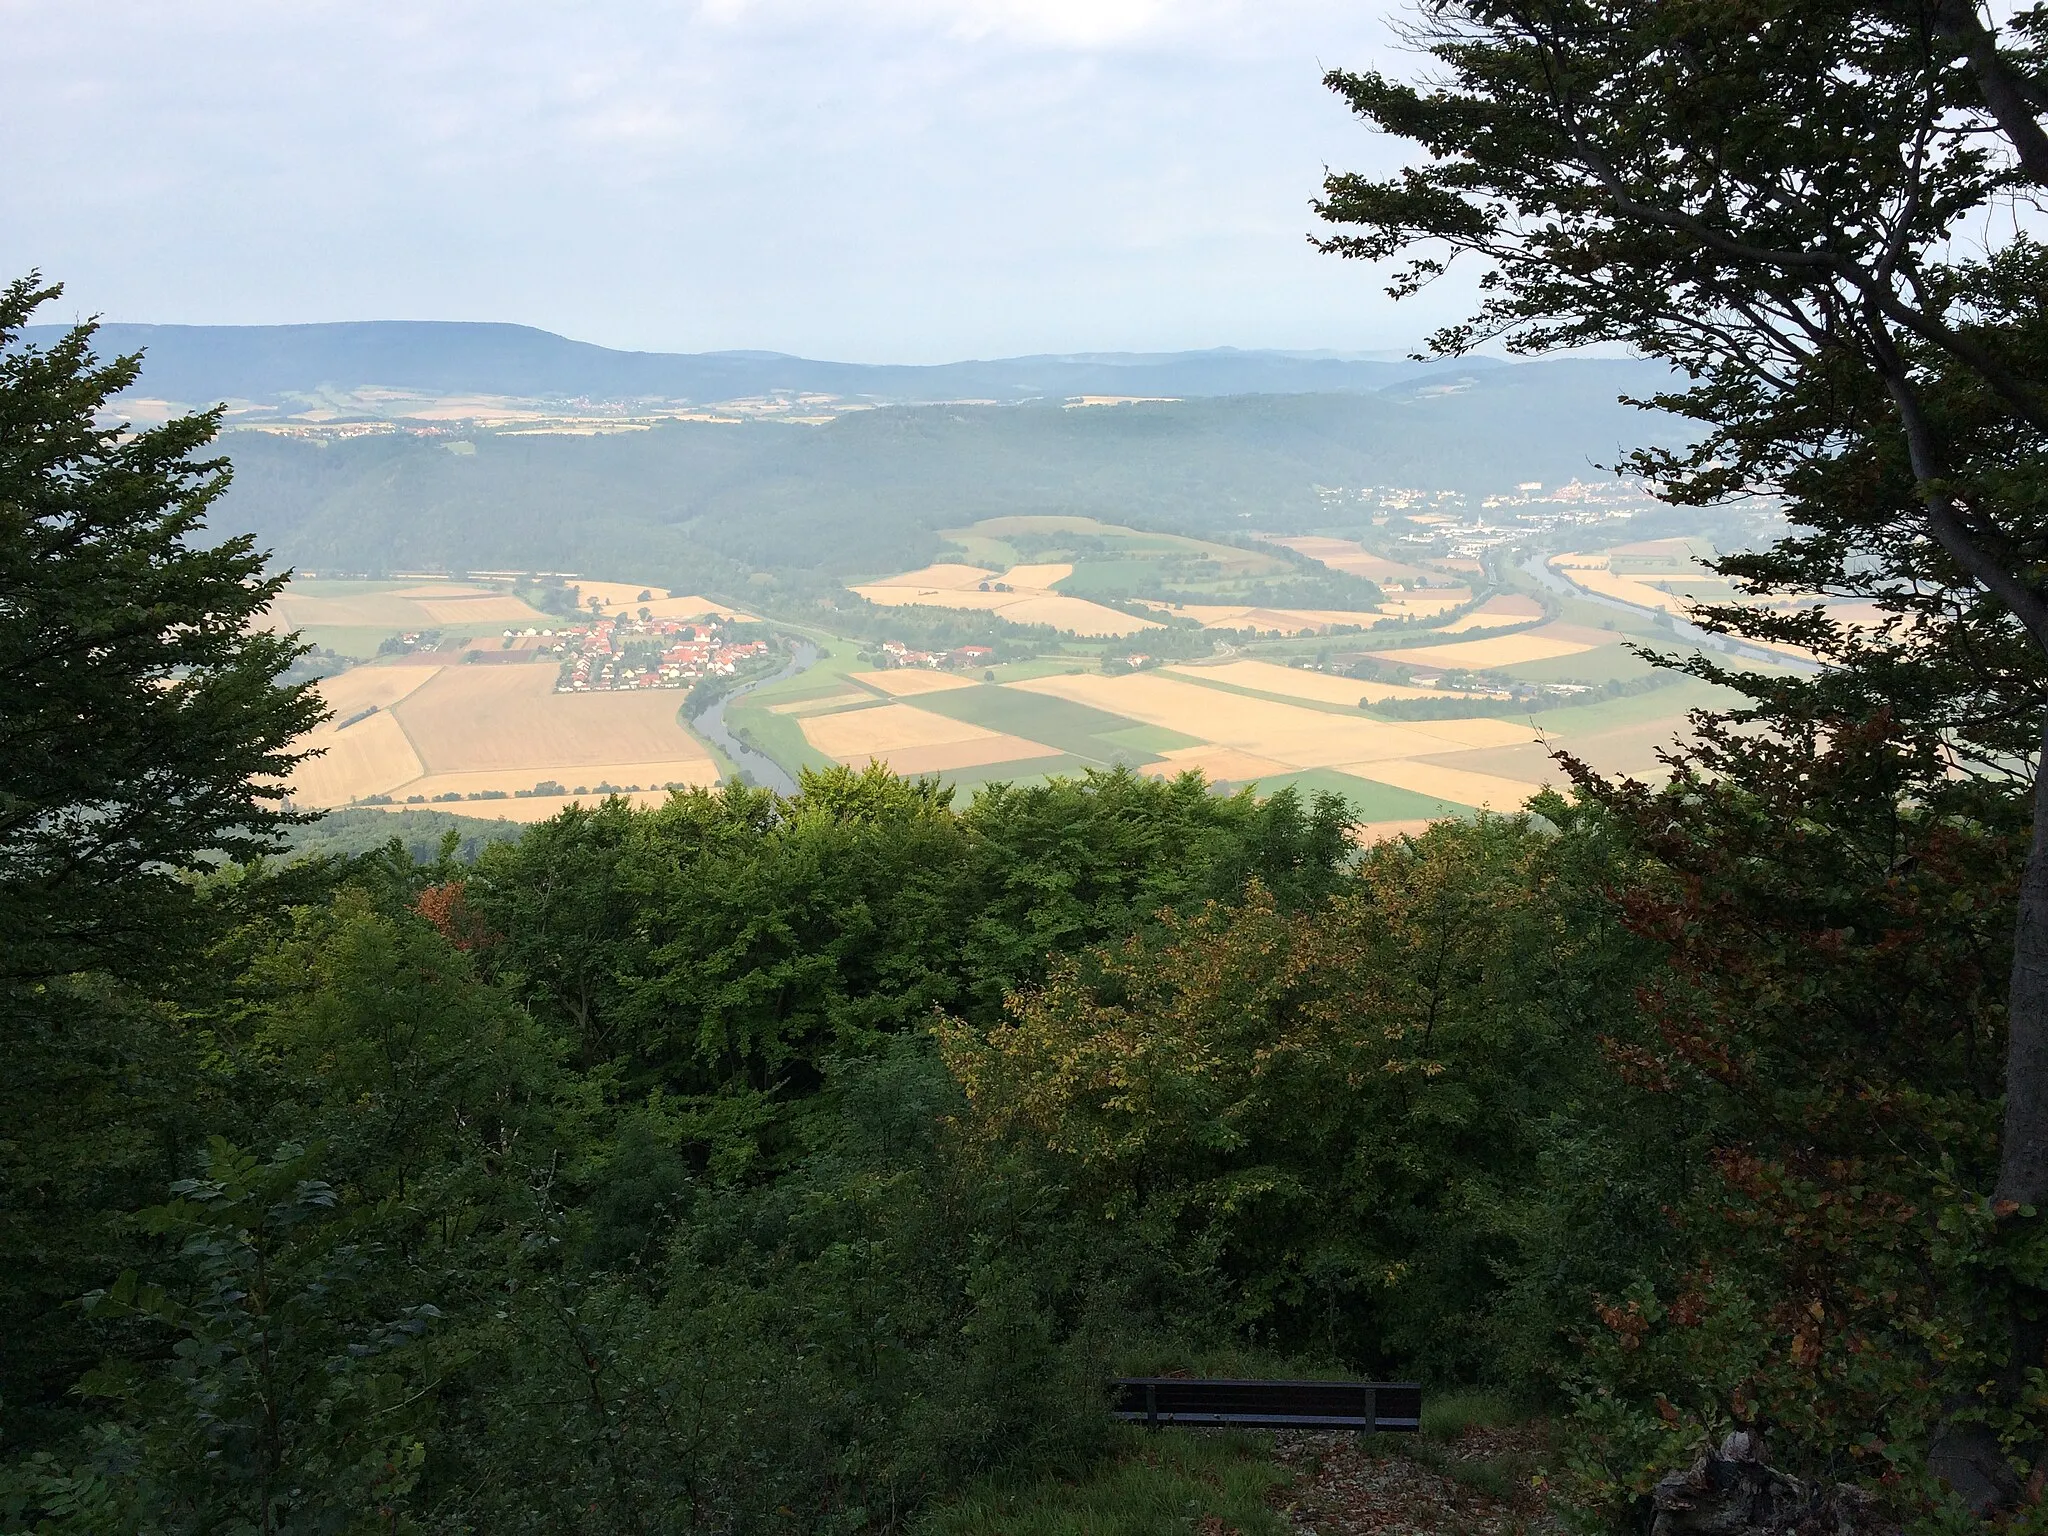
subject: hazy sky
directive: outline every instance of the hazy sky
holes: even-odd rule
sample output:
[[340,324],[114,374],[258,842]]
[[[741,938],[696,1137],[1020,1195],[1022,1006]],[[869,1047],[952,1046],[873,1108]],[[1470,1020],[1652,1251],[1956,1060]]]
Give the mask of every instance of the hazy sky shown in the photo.
[[551,0],[0,0],[0,271],[40,267],[69,286],[64,308],[123,320],[243,323],[373,318],[491,319],[525,322],[613,346],[674,350],[754,347],[857,360],[926,361],[1040,351],[1212,347],[1405,348],[1443,316],[1451,296],[1395,310],[1372,271],[1312,252],[1305,239],[1323,166],[1378,170],[1399,160],[1318,84],[1323,67],[1416,64],[1390,49],[1382,18],[1397,0]]

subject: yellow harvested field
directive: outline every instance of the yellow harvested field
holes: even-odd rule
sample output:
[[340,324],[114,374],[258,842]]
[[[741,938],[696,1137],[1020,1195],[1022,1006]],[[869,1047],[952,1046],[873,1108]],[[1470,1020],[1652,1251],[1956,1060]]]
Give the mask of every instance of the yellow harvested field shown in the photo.
[[[1259,661],[1241,660],[1212,665],[1192,664],[1165,668],[1168,673],[1198,681],[1208,679],[1244,688],[1337,705],[1357,706],[1362,700],[1449,699],[1473,697],[1468,693],[1362,680]],[[1437,723],[1432,721],[1426,728],[1434,729]]]
[[349,627],[409,630],[455,626],[545,626],[558,621],[505,592],[454,582],[428,582],[400,589],[324,594],[309,593],[302,587],[287,587],[262,620],[270,628]]
[[[1298,769],[1426,755],[1473,743],[1437,733],[1438,722],[1399,724],[1333,714],[1275,701],[1225,693],[1158,672],[1138,672],[1119,677],[1079,674],[1032,679],[1007,686],[1069,699]],[[1527,730],[1519,730],[1514,740],[1527,739]],[[1449,722],[1465,728],[1471,721]]]
[[908,775],[949,772],[965,768],[1014,763],[1026,764],[1032,760],[1059,756],[1057,750],[1011,736],[999,736],[990,741],[971,741],[901,749],[888,755],[889,764],[897,773]]
[[1533,598],[1519,594],[1500,594],[1490,599],[1475,611],[1443,625],[1445,633],[1459,633],[1479,629],[1497,628],[1509,624],[1524,623],[1544,617],[1542,606]]
[[1395,611],[1392,605],[1384,612],[1374,613],[1345,610],[1282,609],[1241,605],[1188,604],[1167,610],[1167,605],[1154,603],[1154,607],[1194,619],[1207,628],[1256,631],[1262,633],[1297,634],[1303,631],[1320,631],[1339,626],[1369,627],[1393,618],[1410,616]]
[[1374,653],[1382,659],[1419,665],[1461,669],[1485,669],[1541,661],[1583,653],[1597,648],[1596,643],[1540,630],[1520,634],[1424,647]]
[[1049,590],[1073,573],[1072,563],[1048,563],[1044,564],[1014,566],[996,578],[1017,589]]
[[335,723],[346,719],[352,714],[369,707],[388,708],[415,690],[442,669],[439,665],[366,665],[320,680],[317,689],[332,711]]
[[648,607],[650,619],[683,620],[706,617],[743,620],[753,617],[745,611],[695,595],[670,597],[644,604],[633,603],[628,610],[636,615],[640,607]]
[[273,629],[296,629],[312,627],[379,627],[399,629],[430,627],[431,621],[425,609],[416,602],[386,593],[367,593],[344,596],[313,596],[286,589],[263,614],[261,623]]
[[668,692],[556,695],[554,667],[448,666],[365,666],[322,681],[322,695],[336,702],[340,718],[376,704],[378,712],[342,730],[326,726],[306,737],[306,745],[327,748],[327,755],[294,774],[293,795],[303,804],[332,807],[377,794],[405,796],[525,789],[548,779],[570,786],[606,781],[622,784],[716,783],[718,770],[706,750],[677,722],[678,696]]
[[[663,588],[625,582],[610,582],[579,579],[569,584],[576,590],[579,608],[587,611],[590,598],[599,598],[601,612],[607,616],[636,615],[642,607],[647,608],[650,619],[683,620],[702,617],[733,618],[741,619],[752,617],[743,611],[696,595],[675,595]],[[638,596],[644,590],[652,595],[644,600]]]
[[[670,596],[668,589],[643,583],[617,582],[578,578],[568,584],[577,591],[579,606],[587,608],[590,599],[596,597],[606,608],[629,606],[645,601],[665,599]],[[643,599],[638,595],[643,591],[649,594],[649,599]]]
[[1377,761],[1344,767],[1340,771],[1422,794],[1435,796],[1463,805],[1503,812],[1516,811],[1543,786],[1484,773],[1429,762],[1409,761]]
[[977,686],[974,680],[957,674],[920,669],[898,668],[849,674],[852,680],[895,697],[908,697]]
[[1496,748],[1529,743],[1540,739],[1536,727],[1526,718],[1486,716],[1470,716],[1408,723],[1416,731],[1461,748]]
[[[1070,564],[1022,565],[999,577],[979,567],[956,564],[940,564],[877,582],[859,585],[850,589],[871,602],[885,606],[918,605],[991,612],[1009,621],[1024,624],[1045,624],[1080,636],[1099,637],[1127,635],[1158,626],[1152,620],[1131,616],[1106,606],[1048,591],[1049,583],[1072,573]],[[982,583],[1009,585],[1010,591],[981,591]]]
[[865,584],[865,586],[908,588],[925,591],[958,591],[977,588],[981,582],[997,579],[991,571],[979,567],[954,563],[939,563],[914,571]]
[[1333,569],[1376,581],[1421,579],[1427,574],[1417,567],[1373,554],[1354,541],[1318,536],[1306,536],[1268,541],[1320,562]]
[[1358,826],[1353,835],[1353,841],[1362,846],[1368,846],[1406,836],[1419,836],[1428,830],[1433,823],[1427,820],[1406,820],[1369,823]]
[[1263,757],[1230,748],[1204,745],[1169,750],[1160,754],[1161,761],[1141,771],[1152,776],[1175,776],[1188,770],[1198,770],[1210,781],[1236,784],[1281,776],[1293,771],[1285,765]]
[[538,666],[450,666],[402,701],[396,709],[431,773],[531,768],[552,770],[571,766],[682,760],[708,756],[678,722],[681,695],[667,691],[555,694],[555,668]]
[[1126,636],[1159,626],[1155,621],[1130,615],[1084,599],[1049,594],[1029,597],[1003,605],[996,610],[1001,618],[1021,624],[1047,624],[1080,636],[1097,637]]
[[570,791],[586,785],[591,793],[600,782],[658,790],[671,783],[710,786],[717,782],[717,770],[707,757],[697,756],[658,761],[593,763],[547,767],[428,774],[403,785],[403,796],[419,794],[429,797],[451,793],[466,795],[496,790],[510,795],[548,781],[561,783]]
[[1078,635],[1094,637],[1126,635],[1157,626],[1156,621],[1132,616],[1085,600],[1047,593],[987,592],[971,589],[910,588],[886,584],[871,584],[851,589],[861,596],[881,606],[929,606],[996,613],[1012,622],[1049,624]]
[[926,772],[1059,755],[1057,749],[901,704],[805,718],[800,727],[813,748],[840,762],[857,766],[874,759],[891,762],[900,772]]
[[494,624],[527,626],[543,622],[548,618],[511,595],[495,594],[481,597],[421,598],[420,603],[436,625],[458,625]]
[[392,712],[382,710],[339,731],[329,726],[309,733],[299,745],[320,751],[324,755],[299,765],[291,777],[291,797],[302,806],[327,809],[369,795],[387,793],[418,778],[423,765],[401,724]]
[[873,694],[861,689],[844,689],[822,695],[766,705],[769,712],[782,715],[797,715],[829,711],[851,704],[872,702]]
[[972,588],[909,587],[886,583],[853,586],[852,591],[878,606],[931,606],[970,611],[992,612],[1006,605],[1020,600],[1020,594],[985,592]]
[[1166,673],[1199,682],[1205,680],[1296,698],[1355,707],[1369,686],[1355,679],[1260,661],[1238,660],[1214,665],[1183,665],[1166,667]]
[[1603,564],[1599,566],[1558,566],[1560,573],[1587,592],[1631,605],[1683,616],[1690,610],[1692,600],[1679,597],[1636,577],[1615,574]]

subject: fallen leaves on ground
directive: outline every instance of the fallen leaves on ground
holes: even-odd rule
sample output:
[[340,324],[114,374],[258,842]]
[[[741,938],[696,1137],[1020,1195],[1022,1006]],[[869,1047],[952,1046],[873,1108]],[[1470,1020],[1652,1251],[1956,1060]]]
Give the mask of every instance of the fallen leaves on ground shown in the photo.
[[1534,1470],[1544,1448],[1541,1426],[1469,1427],[1454,1440],[1421,1442],[1389,1436],[1361,1437],[1339,1432],[1276,1435],[1275,1458],[1297,1472],[1297,1480],[1276,1493],[1276,1505],[1301,1536],[1519,1536],[1551,1529],[1544,1495]]

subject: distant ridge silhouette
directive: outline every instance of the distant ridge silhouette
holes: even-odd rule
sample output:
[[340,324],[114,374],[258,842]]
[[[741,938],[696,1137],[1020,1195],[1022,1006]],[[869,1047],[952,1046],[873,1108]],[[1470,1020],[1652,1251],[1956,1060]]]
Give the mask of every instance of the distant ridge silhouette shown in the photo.
[[[684,354],[614,350],[522,325],[439,321],[370,321],[276,326],[206,326],[105,323],[98,334],[102,354],[146,352],[139,394],[193,404],[228,398],[269,404],[324,387],[343,390],[378,384],[442,394],[474,393],[537,398],[714,402],[788,389],[898,404],[970,399],[1003,401],[1095,395],[1199,397],[1375,391],[1425,377],[1476,376],[1506,366],[1489,357],[1424,363],[1384,358],[1226,348],[1170,353],[1071,353],[921,365],[864,364],[814,360],[758,350]],[[43,344],[63,330],[60,326],[32,326],[26,339]],[[1609,363],[1624,369],[1651,369],[1654,365]]]

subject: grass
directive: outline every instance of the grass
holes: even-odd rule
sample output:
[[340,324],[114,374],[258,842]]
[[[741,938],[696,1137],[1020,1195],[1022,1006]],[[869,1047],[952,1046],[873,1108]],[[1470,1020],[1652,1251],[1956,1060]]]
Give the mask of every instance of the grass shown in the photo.
[[1089,598],[1100,597],[1123,598],[1154,574],[1156,562],[1140,558],[1090,559],[1076,564],[1072,574],[1058,583],[1055,589],[1064,594]]
[[909,698],[902,701],[932,712],[1038,742],[1094,764],[1106,765],[1118,759],[1140,764],[1154,761],[1158,752],[1175,747],[1200,745],[1198,740],[1160,727],[1147,727],[1125,717],[1052,696],[986,685]]
[[744,701],[729,705],[726,716],[727,728],[738,738],[777,762],[794,777],[800,767],[824,768],[833,766],[833,760],[816,750],[803,735],[800,723],[791,717],[774,714],[763,708],[753,707],[753,695],[747,695]]
[[1496,1394],[1476,1389],[1454,1389],[1445,1391],[1425,1393],[1420,1432],[1424,1440],[1453,1441],[1468,1428],[1502,1428],[1525,1421],[1527,1416],[1509,1400]]
[[1611,678],[1627,681],[1646,676],[1656,670],[1651,664],[1618,644],[1569,655],[1537,661],[1517,663],[1490,669],[1518,679],[1543,682],[1570,681],[1603,682]]
[[[941,535],[951,544],[958,547],[958,562],[1000,572],[1022,562],[1018,551],[1005,541],[966,530],[954,530]],[[940,558],[947,559],[951,552],[945,552]]]
[[1101,739],[1136,752],[1159,753],[1194,744],[1185,736],[1168,728],[1150,724],[1139,724],[1128,728],[1101,733]]
[[1099,653],[1085,656],[1061,654],[1055,654],[1023,661],[1004,663],[992,668],[998,682],[1015,682],[1039,677],[1097,670],[1100,664]]
[[1651,692],[1536,713],[1530,717],[1548,737],[1568,741],[1656,721],[1668,721],[1674,735],[1686,730],[1689,709],[1727,707],[1735,698],[1730,692],[1699,681],[1687,680]]
[[744,707],[810,699],[852,687],[845,680],[850,673],[867,669],[860,660],[858,644],[850,639],[815,640],[820,653],[818,660],[804,671],[775,683],[766,684],[746,694]]
[[[379,655],[379,647],[385,639],[404,632],[391,626],[352,626],[308,625],[300,627],[299,633],[306,642],[360,661],[372,660]],[[471,631],[445,627],[441,631],[445,638],[466,637]]]
[[1530,1415],[1502,1396],[1470,1388],[1425,1398],[1420,1434],[1398,1438],[1403,1443],[1389,1448],[1477,1492],[1508,1502],[1528,1486],[1534,1460],[1526,1451],[1489,1458],[1459,1457],[1449,1449],[1469,1428],[1504,1429],[1530,1423]]
[[[1174,673],[1175,680],[1194,683],[1217,691],[1325,713],[1354,717],[1361,713],[1358,707],[1251,688],[1191,671]],[[1367,691],[1369,684],[1360,682],[1360,693]]]
[[930,1513],[916,1528],[920,1536],[1187,1536],[1191,1532],[1238,1532],[1245,1536],[1285,1536],[1289,1525],[1266,1504],[1272,1492],[1291,1480],[1288,1472],[1268,1459],[1263,1438],[1247,1434],[1172,1431],[1152,1433],[1119,1425],[1109,1455],[1079,1479],[1046,1478],[1013,1486],[988,1485]]
[[1355,817],[1362,822],[1433,820],[1476,815],[1473,809],[1454,802],[1327,769],[1314,769],[1258,781],[1261,796],[1269,795],[1284,787],[1295,787],[1306,801],[1318,790],[1342,795]]

